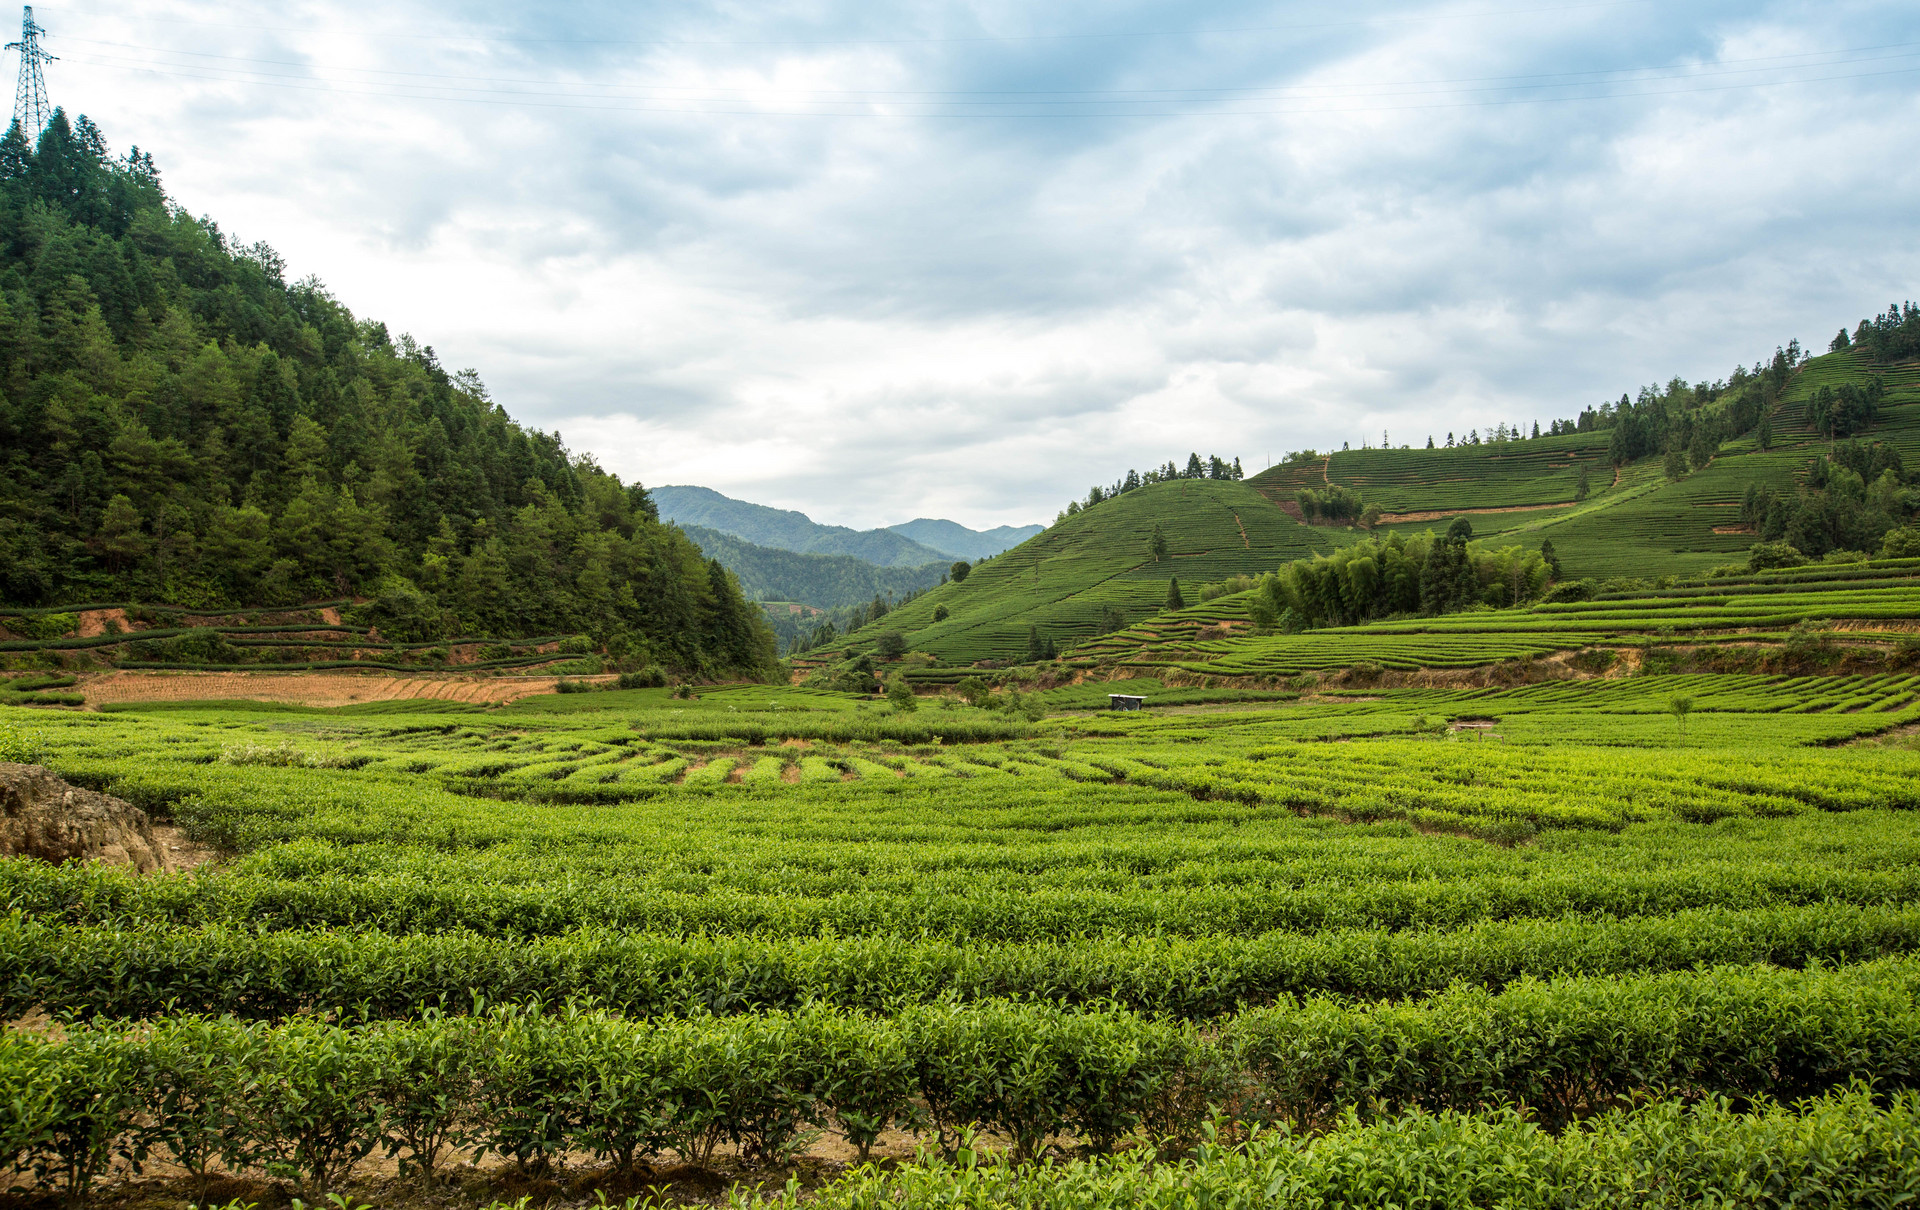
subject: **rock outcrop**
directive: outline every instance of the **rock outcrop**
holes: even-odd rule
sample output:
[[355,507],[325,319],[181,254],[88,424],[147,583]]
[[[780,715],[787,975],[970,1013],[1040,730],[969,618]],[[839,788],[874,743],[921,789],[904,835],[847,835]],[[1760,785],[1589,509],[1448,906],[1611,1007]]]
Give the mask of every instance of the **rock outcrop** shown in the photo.
[[130,865],[142,873],[171,870],[174,865],[165,847],[157,841],[147,813],[122,800],[71,785],[42,766],[0,763],[0,855],[33,857],[57,863],[75,859]]

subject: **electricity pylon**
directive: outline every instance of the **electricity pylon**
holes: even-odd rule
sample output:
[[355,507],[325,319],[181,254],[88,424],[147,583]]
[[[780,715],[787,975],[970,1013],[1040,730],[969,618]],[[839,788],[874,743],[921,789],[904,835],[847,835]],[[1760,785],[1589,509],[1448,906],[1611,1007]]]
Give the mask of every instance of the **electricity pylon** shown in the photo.
[[39,38],[45,31],[34,22],[31,5],[24,8],[21,40],[7,44],[6,49],[19,51],[21,60],[13,119],[20,124],[29,142],[35,141],[49,119],[50,111],[42,68],[42,64],[56,60],[40,48]]

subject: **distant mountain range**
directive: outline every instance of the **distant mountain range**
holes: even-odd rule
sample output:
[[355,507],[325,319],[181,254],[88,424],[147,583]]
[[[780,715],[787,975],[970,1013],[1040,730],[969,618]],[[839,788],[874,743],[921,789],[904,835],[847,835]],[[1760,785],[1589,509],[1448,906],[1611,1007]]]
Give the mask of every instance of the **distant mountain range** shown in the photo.
[[[1001,527],[981,533],[947,520],[924,518],[881,529],[863,531],[815,523],[802,512],[778,509],[730,498],[710,489],[696,486],[669,486],[650,489],[662,521],[714,531],[760,547],[805,554],[849,556],[883,568],[905,568],[984,557],[1009,548],[1042,531],[1043,526]],[[725,564],[727,559],[710,551]]]
[[876,596],[898,598],[939,584],[950,562],[944,559],[910,567],[883,567],[850,555],[800,553],[750,543],[711,528],[682,524],[682,531],[710,558],[716,559],[734,574],[749,599],[795,602],[827,610],[868,602]]
[[968,560],[987,557],[1011,548],[1042,532],[1045,527],[1037,524],[1017,527],[1002,526],[986,531],[975,531],[950,520],[921,518],[886,527],[890,531],[905,536],[922,545]]

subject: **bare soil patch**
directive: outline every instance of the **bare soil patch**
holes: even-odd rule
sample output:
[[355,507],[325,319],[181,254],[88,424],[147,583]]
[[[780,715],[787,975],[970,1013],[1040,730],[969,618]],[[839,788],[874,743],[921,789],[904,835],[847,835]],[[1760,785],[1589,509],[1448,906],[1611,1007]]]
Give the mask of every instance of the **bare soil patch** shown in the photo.
[[[246,700],[333,707],[369,702],[420,699],[495,704],[508,702],[533,694],[550,693],[561,678],[548,676],[485,678],[450,676],[415,676],[356,673],[145,672],[120,670],[83,678],[79,687],[90,707],[109,703],[214,700]],[[609,679],[604,677],[566,678],[587,681]]]
[[191,840],[182,829],[175,825],[155,823],[153,830],[157,842],[167,850],[173,867],[177,872],[187,872],[218,862],[220,855],[219,849]]
[[127,632],[133,629],[124,609],[114,608],[108,609],[84,611],[79,614],[76,635],[81,638],[97,637],[108,633],[108,622],[114,622],[122,633]]

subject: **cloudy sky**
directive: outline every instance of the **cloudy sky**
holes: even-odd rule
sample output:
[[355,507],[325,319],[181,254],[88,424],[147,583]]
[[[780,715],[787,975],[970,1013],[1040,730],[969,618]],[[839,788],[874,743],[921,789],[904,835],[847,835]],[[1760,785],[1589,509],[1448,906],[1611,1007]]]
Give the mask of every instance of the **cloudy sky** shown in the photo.
[[1089,484],[1195,451],[1240,457],[1250,472],[1294,448],[1410,442],[1500,422],[1542,422],[1672,375],[1713,379],[1795,337],[1823,349],[1836,328],[1920,291],[1920,7],[1906,0],[1636,2],[1111,0],[1107,3],[792,0],[550,5],[86,0],[34,6],[49,35],[51,98],[154,154],[170,193],[244,241],[265,240],[353,308],[433,345],[449,368],[475,367],[508,411],[647,484],[694,483],[856,527],[938,515],[976,526],[1046,520]]

